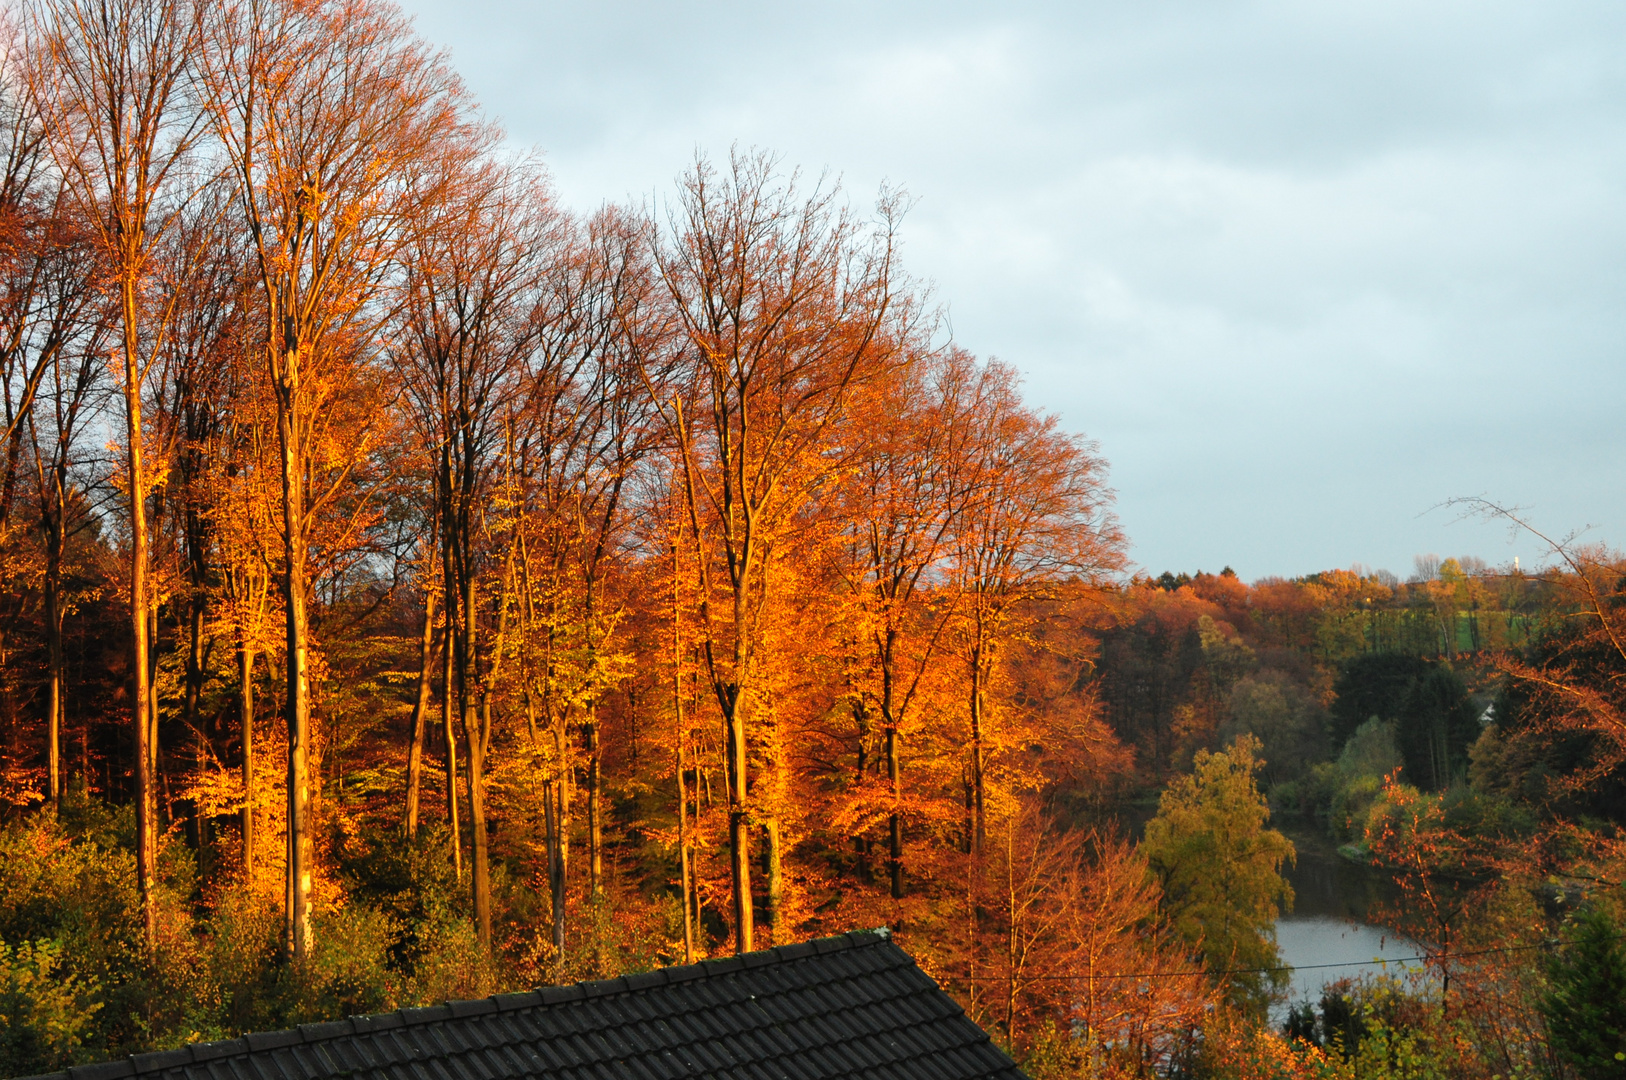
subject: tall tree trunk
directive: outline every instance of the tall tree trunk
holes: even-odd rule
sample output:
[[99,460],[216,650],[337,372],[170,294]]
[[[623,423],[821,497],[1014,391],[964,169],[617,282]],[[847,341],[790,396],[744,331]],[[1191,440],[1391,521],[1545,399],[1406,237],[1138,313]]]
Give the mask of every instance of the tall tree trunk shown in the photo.
[[765,911],[768,927],[770,943],[776,946],[786,943],[782,921],[783,881],[783,858],[781,824],[777,814],[766,818],[763,824],[766,868],[766,898]]
[[980,643],[973,647],[971,657],[970,719],[971,725],[971,773],[970,808],[972,812],[971,833],[972,851],[981,852],[985,841],[984,761],[983,739],[984,735],[984,648]]
[[48,659],[47,728],[48,750],[48,786],[52,807],[59,807],[62,789],[61,751],[63,706],[62,694],[63,680],[62,616],[60,596],[61,568],[61,527],[59,512],[55,522],[47,522],[47,558],[44,582],[44,600]]
[[148,569],[148,544],[139,362],[139,314],[134,276],[126,272],[120,281],[124,337],[124,378],[131,543],[129,566],[129,609],[131,621],[133,678],[132,723],[135,734],[136,775],[137,873],[145,943],[150,950],[156,946],[156,892],[155,883],[157,850],[154,728],[152,724],[149,661],[147,573]]
[[467,744],[467,779],[471,830],[472,872],[472,894],[477,931],[483,948],[490,951],[492,940],[491,902],[489,870],[489,854],[483,771],[485,749],[477,710],[472,701],[465,709],[463,719]]
[[[583,716],[584,743],[587,754],[587,800],[590,896],[596,900],[603,895],[603,847],[601,738],[597,716],[597,697],[591,697],[584,703]],[[585,582],[584,613],[584,637],[587,655],[586,668],[594,672],[596,665],[595,618],[596,582],[589,573]]]
[[731,850],[732,894],[736,933],[736,953],[746,953],[753,948],[754,913],[749,856],[749,816],[747,810],[745,786],[748,778],[744,718],[742,714],[739,688],[736,684],[725,688],[724,699],[725,743],[727,756],[729,789],[729,834]]
[[899,753],[899,733],[895,725],[888,725],[885,745],[888,776],[891,785],[892,809],[889,815],[889,863],[891,895],[894,899],[901,899],[904,895],[902,819],[901,814],[901,787]]
[[681,700],[677,704],[678,730],[677,735],[677,778],[678,840],[680,859],[680,887],[683,910],[684,944],[685,964],[693,963],[695,959],[694,915],[691,904],[693,894],[688,827],[688,815],[685,771],[687,767],[684,750],[685,737],[682,728]]
[[471,831],[472,895],[477,932],[483,947],[489,950],[491,942],[490,886],[483,776],[484,742],[476,694],[479,688],[477,656],[476,584],[472,567],[465,561],[462,584],[462,632],[458,658],[460,703],[466,746],[466,770]]
[[[562,983],[564,976],[566,903],[565,805],[562,800],[563,778],[566,767],[565,746],[558,720],[554,718],[549,681],[545,676],[540,693],[552,743],[550,759],[542,784],[545,859],[550,903],[550,931],[555,953],[555,979]],[[513,547],[518,550],[524,618],[523,642],[536,624],[536,596],[528,546],[521,532]],[[527,725],[534,753],[541,753],[536,713],[536,699],[533,695],[530,675],[523,671]],[[552,671],[552,629],[543,635],[543,671]]]
[[238,711],[242,752],[241,767],[244,801],[241,813],[241,827],[242,859],[245,882],[252,882],[254,867],[256,786],[255,782],[254,735],[254,700],[253,677],[254,650],[247,633],[242,631],[238,648]]
[[549,889],[552,942],[555,950],[555,982],[562,982],[564,977],[566,910],[566,867],[562,836],[563,828],[559,781],[557,777],[544,782],[545,840]]
[[585,747],[587,754],[587,803],[589,858],[589,888],[591,897],[597,899],[602,896],[603,888],[603,828],[601,814],[601,780],[600,734],[594,704],[590,702],[587,706],[583,723]]
[[[148,744],[154,778],[155,826],[166,830],[173,820],[168,778],[161,749],[157,683],[157,664],[160,648],[157,602],[149,591],[147,621],[147,653],[148,657],[147,688],[147,712],[149,728]],[[160,532],[157,525],[161,503],[154,499],[153,520],[148,531],[149,535]],[[157,835],[153,841],[156,848]]]
[[[189,538],[189,545],[192,549],[192,593],[188,607],[188,638],[183,705],[183,717],[186,729],[196,741],[195,765],[201,775],[209,760],[208,746],[199,719],[199,705],[204,678],[203,663],[205,597],[201,557],[201,543]],[[195,800],[188,799],[186,808],[189,838],[201,862],[207,852],[207,826]],[[188,514],[188,532],[192,533],[196,526]]]
[[562,982],[565,973],[571,792],[570,787],[571,770],[568,741],[564,717],[550,717],[550,731],[553,747],[553,775],[545,784],[550,893],[553,941],[556,961],[556,979]]
[[682,643],[679,580],[680,567],[678,546],[674,540],[672,545],[673,567],[672,617],[673,621],[673,684],[676,739],[676,767],[679,853],[680,857],[680,885],[684,919],[684,948],[686,965],[695,961],[694,938],[694,915],[691,903],[693,893],[687,820],[686,766],[684,717],[682,691]]
[[901,794],[901,774],[899,758],[900,733],[898,729],[897,704],[894,697],[894,668],[897,631],[889,626],[885,632],[881,653],[881,667],[882,683],[881,710],[885,731],[885,762],[890,789],[892,805],[888,820],[890,894],[895,900],[903,897]]
[[[861,789],[866,782],[869,766],[870,711],[861,695],[855,695],[851,708],[857,732],[857,748],[854,781],[855,787]],[[866,883],[872,882],[871,845],[868,837],[861,834],[852,837],[852,843],[857,862],[857,868],[860,879]]]
[[1014,1047],[1016,1043],[1015,1011],[1017,990],[1018,924],[1018,909],[1016,891],[1016,872],[1014,864],[1014,821],[1007,820],[1006,868],[1006,911],[1008,916],[1006,942],[1006,1034],[1008,1043]]
[[303,964],[313,943],[310,918],[310,896],[314,854],[308,817],[310,802],[308,766],[310,751],[308,661],[309,636],[306,588],[305,502],[300,441],[294,411],[299,394],[298,345],[291,342],[278,383],[278,426],[281,455],[284,549],[283,597],[285,606],[286,641],[287,811],[284,954],[296,964]]
[[442,645],[443,689],[441,701],[441,722],[445,748],[445,784],[452,859],[457,880],[463,881],[463,869],[460,820],[457,792],[457,742],[454,728],[452,704],[455,682],[454,670],[455,630],[452,615],[452,604],[448,602],[443,613],[443,630]]
[[424,619],[420,642],[420,667],[415,704],[412,716],[405,815],[405,830],[409,839],[416,840],[419,816],[423,749],[427,715],[431,703],[432,679],[434,614],[434,591],[426,588]]

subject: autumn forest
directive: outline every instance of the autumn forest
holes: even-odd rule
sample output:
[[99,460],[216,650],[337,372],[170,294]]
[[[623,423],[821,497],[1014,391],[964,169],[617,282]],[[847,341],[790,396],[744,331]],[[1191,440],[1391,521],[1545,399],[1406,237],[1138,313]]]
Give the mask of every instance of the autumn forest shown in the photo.
[[[1540,538],[1551,557],[1535,570],[1421,556],[1407,579],[1357,566],[1291,579],[1132,569],[1101,448],[1025,398],[1017,369],[956,345],[936,296],[900,260],[906,192],[853,193],[762,150],[698,157],[651,203],[566,211],[538,158],[511,150],[439,52],[384,0],[26,0],[0,26],[0,376],[0,1075],[11,1076],[314,1020],[632,972],[882,924],[1034,1076],[1618,1076],[1626,1057],[1626,624],[1626,560],[1480,498],[1456,506]],[[1371,919],[1417,945],[1420,966],[1335,983],[1317,1000],[1290,1002],[1274,924],[1292,907],[1293,829],[1321,839],[1384,886]]]

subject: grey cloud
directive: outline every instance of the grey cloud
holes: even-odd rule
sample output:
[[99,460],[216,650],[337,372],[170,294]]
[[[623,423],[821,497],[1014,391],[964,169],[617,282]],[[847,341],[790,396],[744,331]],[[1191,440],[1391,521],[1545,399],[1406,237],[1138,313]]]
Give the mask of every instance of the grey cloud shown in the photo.
[[1033,397],[1103,444],[1137,558],[1155,570],[1232,564],[1245,574],[1295,573],[1358,561],[1404,571],[1415,551],[1476,552],[1493,563],[1538,554],[1494,529],[1425,510],[1452,495],[1483,493],[1526,504],[1555,531],[1591,522],[1618,539],[1626,438],[1615,418],[1626,387],[1623,252],[1626,216],[1626,8],[1608,4],[1193,3],[984,5],[536,4],[415,0],[422,32],[452,48],[455,63],[517,141],[544,149],[565,199],[578,206],[663,194],[697,148],[720,155],[734,142],[772,147],[813,172],[829,166],[861,201],[885,178],[903,182],[919,201],[904,234],[910,269],[933,280],[963,343],[1021,366]]

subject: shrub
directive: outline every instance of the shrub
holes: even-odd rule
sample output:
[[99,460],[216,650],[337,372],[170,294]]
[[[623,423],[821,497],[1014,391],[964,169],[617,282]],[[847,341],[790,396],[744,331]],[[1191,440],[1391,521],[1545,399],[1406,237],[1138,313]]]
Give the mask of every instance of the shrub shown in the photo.
[[95,998],[100,987],[93,981],[74,975],[63,965],[60,944],[44,939],[12,946],[0,940],[0,1075],[23,1076],[55,1070],[87,1059],[86,1037],[92,1033],[95,1015],[103,1007]]

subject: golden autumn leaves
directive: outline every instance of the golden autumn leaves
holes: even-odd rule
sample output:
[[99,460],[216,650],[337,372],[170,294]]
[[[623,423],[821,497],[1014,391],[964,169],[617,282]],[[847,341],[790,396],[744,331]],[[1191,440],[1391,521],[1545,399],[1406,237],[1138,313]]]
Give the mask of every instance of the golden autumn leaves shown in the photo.
[[[98,268],[69,336],[75,347],[33,357],[30,378],[118,343],[124,497],[118,512],[131,660],[141,883],[150,920],[155,837],[179,790],[199,845],[233,790],[239,864],[250,874],[282,871],[285,953],[297,963],[310,947],[332,754],[404,760],[404,820],[416,831],[430,757],[445,765],[441,796],[482,943],[493,944],[493,861],[523,858],[502,831],[535,824],[557,962],[564,963],[569,890],[607,895],[606,850],[626,843],[613,799],[632,781],[624,728],[673,752],[687,865],[700,844],[727,851],[725,936],[738,950],[791,937],[812,918],[810,843],[844,831],[868,876],[879,834],[888,895],[900,903],[938,851],[982,852],[989,830],[1045,779],[1018,749],[1042,730],[1049,707],[1020,699],[1019,654],[1048,670],[1035,628],[1121,562],[1101,458],[1021,400],[1014,371],[946,343],[924,290],[897,265],[901,197],[884,191],[872,216],[755,152],[695,164],[661,208],[610,208],[581,220],[556,207],[536,163],[504,155],[448,67],[389,6],[360,0],[192,5],[173,0],[41,0],[15,36],[13,164],[36,178],[9,212],[50,203],[61,220],[81,223]],[[413,670],[414,691],[401,702],[357,673],[363,643],[405,620],[397,666]],[[679,887],[692,923],[722,888],[697,856]],[[364,719],[411,706],[404,747]],[[47,732],[53,798],[60,790],[60,705]],[[88,462],[87,432],[66,427],[63,462]],[[285,759],[273,773],[256,756],[268,741]],[[60,698],[64,662],[47,661]]]

